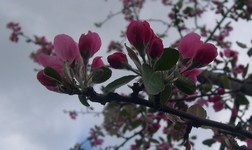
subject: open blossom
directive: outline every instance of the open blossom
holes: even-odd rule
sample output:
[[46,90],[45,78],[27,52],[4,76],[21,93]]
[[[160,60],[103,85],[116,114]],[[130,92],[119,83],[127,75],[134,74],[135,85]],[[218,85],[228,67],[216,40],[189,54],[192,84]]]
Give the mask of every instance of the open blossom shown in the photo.
[[140,55],[144,53],[144,50],[146,46],[147,46],[152,39],[154,35],[154,34],[148,22],[146,21],[142,21],[144,22],[133,20],[129,25],[126,32],[127,37],[129,42],[139,51]]
[[213,44],[208,43],[204,43],[200,40],[200,36],[198,34],[194,33],[189,33],[180,40],[178,49],[183,59],[193,59],[194,63],[197,63],[197,67],[203,67],[207,65],[211,62],[218,56],[217,49]]
[[125,66],[124,67],[125,63],[128,63],[127,59],[125,54],[120,52],[117,52],[113,53],[114,54],[108,56],[107,59],[111,67],[117,69],[123,69]]
[[155,36],[150,42],[149,46],[147,51],[149,56],[153,59],[159,58],[162,54],[164,50],[164,47],[161,39]]
[[[42,52],[37,54],[36,59],[41,66],[45,67],[49,67],[53,69],[55,71],[61,76],[64,81],[66,76],[68,78],[70,77],[65,75],[66,67],[67,67],[76,71],[73,76],[77,76],[77,77],[81,76],[81,75],[77,69],[80,69],[84,67],[84,63],[87,63],[90,57],[91,57],[100,49],[101,43],[99,35],[96,33],[89,31],[88,34],[82,34],[79,40],[79,43],[76,43],[70,36],[63,34],[58,35],[54,38],[53,47],[53,51],[49,54],[44,53]],[[60,91],[60,89],[58,89],[58,85],[61,84],[68,82],[68,81],[60,83],[54,79],[48,76],[43,72],[45,71],[40,71],[37,75],[38,80],[48,89],[52,91]],[[92,69],[95,69],[105,65],[104,64],[100,57],[95,57],[91,65]],[[65,85],[60,85],[63,86]]]
[[87,62],[90,57],[91,57],[100,49],[101,45],[101,40],[99,36],[96,32],[93,32],[89,31],[88,34],[82,34],[80,38],[79,39],[79,49],[82,56],[84,60],[84,62],[88,63]]
[[76,42],[69,36],[64,34],[59,34],[61,35],[57,35],[54,39],[54,51],[55,55],[50,56],[42,53],[41,54],[37,56],[38,63],[45,67],[50,67],[54,69],[56,71],[62,76],[64,76],[64,62],[69,61],[67,62],[71,62],[74,60],[80,60],[81,57],[80,56],[79,50]]

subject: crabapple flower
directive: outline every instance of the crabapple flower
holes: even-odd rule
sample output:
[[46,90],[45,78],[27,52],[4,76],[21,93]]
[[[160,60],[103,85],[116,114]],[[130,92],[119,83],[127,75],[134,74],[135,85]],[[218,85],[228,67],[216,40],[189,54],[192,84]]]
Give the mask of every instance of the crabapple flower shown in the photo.
[[125,63],[128,63],[126,56],[126,55],[120,52],[116,52],[112,54],[107,57],[107,59],[111,67],[117,69],[123,69],[125,67]]
[[101,45],[101,40],[99,36],[96,32],[93,32],[89,31],[88,34],[82,34],[80,38],[79,39],[79,49],[84,61],[84,63],[87,63],[90,57],[91,57],[100,49]]
[[95,57],[92,62],[91,67],[93,70],[98,68],[104,66],[104,64],[101,58],[101,56],[97,56],[99,57]]
[[189,70],[183,73],[182,75],[190,79],[191,79],[195,84],[197,80],[197,76],[202,72],[200,69],[191,69],[193,70]]
[[247,137],[246,141],[248,148],[252,148],[252,139],[248,138]]
[[81,59],[79,51],[77,44],[70,36],[63,34],[60,35],[57,35],[54,39],[54,48],[56,56],[63,61],[68,61],[72,62],[74,60]]
[[164,50],[163,44],[161,39],[155,36],[150,42],[149,46],[147,51],[149,56],[153,59],[159,58],[162,54]]
[[219,101],[214,103],[213,107],[215,111],[216,112],[221,111],[224,107],[224,105],[222,101]]
[[55,55],[50,56],[43,53],[39,54],[37,57],[38,63],[45,67],[50,67],[54,69],[56,71],[62,76],[64,76],[64,63],[67,62],[72,62],[75,60],[80,60],[81,57],[80,56],[79,50],[76,42],[69,36],[64,34],[59,34],[61,35],[57,35],[54,39],[54,51]]
[[130,44],[131,44],[139,51],[140,55],[142,55],[144,54],[144,50],[145,48],[149,43],[152,39],[154,35],[153,31],[150,26],[148,22],[146,21],[142,21],[144,22],[134,20],[133,21],[132,20],[127,28],[126,35]]
[[195,63],[196,63],[200,65],[196,67],[203,67],[207,65],[213,61],[217,56],[218,55],[217,50],[217,49],[214,45],[209,43],[204,43],[206,44],[201,44],[197,49],[197,51],[193,59]]
[[214,96],[209,98],[209,102],[212,102],[213,103],[213,107],[215,111],[216,112],[221,111],[224,107],[224,103],[222,102],[222,98],[219,96]]
[[194,65],[194,66],[199,67],[203,67],[207,65],[211,62],[218,56],[217,49],[213,44],[208,43],[204,43],[200,40],[200,36],[198,34],[194,33],[189,33],[180,40],[179,44],[178,49],[182,57],[182,59],[193,59]]
[[200,36],[198,34],[194,33],[190,33],[188,34],[182,38],[179,42],[178,50],[180,53],[183,59],[189,59],[193,58],[196,52],[198,47],[204,42],[200,41]]
[[41,84],[45,86],[48,90],[56,92],[60,92],[58,86],[58,82],[54,79],[46,75],[45,75],[43,70],[39,71],[37,74],[37,78]]

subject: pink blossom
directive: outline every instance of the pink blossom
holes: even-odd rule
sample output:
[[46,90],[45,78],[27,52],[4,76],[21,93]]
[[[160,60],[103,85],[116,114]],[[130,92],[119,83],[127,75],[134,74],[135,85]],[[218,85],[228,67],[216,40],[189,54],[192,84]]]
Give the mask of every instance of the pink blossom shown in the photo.
[[99,36],[96,32],[93,32],[89,31],[88,34],[82,34],[79,39],[79,49],[81,54],[83,58],[85,63],[87,63],[88,59],[91,57],[100,49],[101,45],[101,40]]
[[252,139],[248,138],[246,140],[247,146],[248,148],[252,148]]
[[198,47],[204,42],[200,41],[200,36],[198,34],[194,33],[190,33],[188,34],[182,38],[179,42],[178,50],[180,53],[183,59],[190,59],[194,57],[192,56],[194,56],[196,52]]
[[59,82],[58,82],[54,79],[46,75],[45,75],[43,70],[39,71],[37,74],[37,78],[41,84],[45,86],[48,90],[56,92],[60,92],[58,86]]
[[233,69],[234,74],[238,74],[243,73],[244,69],[245,69],[244,65],[239,65],[234,68]]
[[71,62],[74,60],[80,60],[80,54],[76,43],[70,36],[63,34],[59,35],[57,35],[54,39],[54,49],[55,55],[50,56],[43,53],[39,54],[37,57],[38,63],[45,67],[50,67],[54,69],[56,71],[62,76],[64,76],[64,68],[63,66],[65,61]]
[[209,98],[209,102],[213,102],[214,103],[220,101],[221,101],[221,97],[219,96],[214,96]]
[[199,104],[201,106],[205,106],[203,105],[208,106],[208,100],[202,99],[198,99],[200,100],[197,100],[196,104]]
[[238,111],[236,107],[234,108],[232,108],[231,111],[231,116],[233,117],[237,117],[238,113]]
[[171,150],[172,148],[172,146],[168,143],[162,143],[158,145],[157,144],[158,149],[163,150]]
[[44,67],[51,67],[53,69],[63,77],[64,75],[64,69],[63,67],[64,63],[59,57],[55,56],[50,56],[43,53],[42,53],[38,55],[37,58],[38,63]]
[[9,22],[6,26],[7,28],[12,30],[12,32],[9,38],[12,42],[18,42],[19,38],[18,35],[22,33],[21,30],[21,28],[19,24],[14,22]]
[[91,67],[92,69],[96,69],[100,67],[104,66],[104,64],[101,58],[101,56],[97,56],[99,57],[95,57],[92,62]]
[[78,115],[76,111],[69,111],[69,115],[71,119],[75,120],[77,116]]
[[189,33],[180,40],[179,43],[178,49],[183,59],[193,59],[194,63],[194,66],[199,67],[203,67],[210,63],[211,62],[216,58],[218,54],[217,52],[217,48],[213,45],[209,43],[204,43],[200,40],[200,36],[198,34],[194,33]]
[[59,34],[61,35],[57,35],[54,39],[54,48],[56,56],[63,61],[68,61],[72,62],[74,60],[78,60],[80,59],[80,55],[78,47],[76,42],[69,36],[64,34]]
[[162,49],[164,49],[163,44],[161,39],[155,36],[150,42],[148,49],[148,51],[147,51],[150,57],[153,59],[159,58],[162,54],[164,50]]
[[217,94],[220,95],[221,95],[225,94],[225,89],[223,88],[218,88],[217,90]]
[[195,84],[197,80],[197,76],[202,72],[200,69],[191,69],[193,70],[189,70],[183,73],[182,75],[189,78],[190,79],[191,79]]
[[136,49],[142,53],[144,52],[144,48],[148,45],[152,38],[153,38],[154,34],[151,28],[150,27],[149,23],[146,21],[142,21],[144,22],[134,20],[133,21],[132,20],[128,26],[126,33],[128,40]]
[[224,56],[228,57],[229,58],[233,58],[237,57],[238,53],[238,52],[235,51],[228,48],[224,50]]
[[222,101],[218,101],[214,103],[213,107],[216,112],[221,111],[224,107],[224,105]]
[[131,147],[131,150],[138,150],[135,144],[134,146],[133,144],[129,147]]
[[218,55],[217,50],[217,49],[213,44],[207,43],[205,44],[201,44],[197,49],[197,51],[195,55],[193,61],[194,59],[195,63],[199,63],[199,67],[203,67],[207,65],[213,61],[217,56]]
[[113,53],[114,54],[108,56],[107,59],[111,67],[117,69],[122,69],[124,68],[124,64],[127,63],[128,63],[126,56],[126,55],[121,52],[117,52]]

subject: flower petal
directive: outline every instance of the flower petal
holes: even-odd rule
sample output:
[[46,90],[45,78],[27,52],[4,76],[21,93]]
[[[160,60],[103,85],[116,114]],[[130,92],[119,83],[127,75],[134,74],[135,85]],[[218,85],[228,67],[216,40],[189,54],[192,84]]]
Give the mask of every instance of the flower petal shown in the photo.
[[101,46],[101,40],[99,36],[96,32],[93,32],[89,31],[88,34],[82,34],[79,40],[79,47],[80,51],[81,51],[85,53],[86,53],[88,50],[89,54],[88,58],[92,57],[100,48]]
[[181,54],[183,59],[189,59],[191,58],[195,55],[197,48],[198,47],[204,42],[200,41],[200,36],[198,34],[194,33],[190,33],[185,36],[179,41],[179,45],[178,49]]
[[59,34],[61,35],[57,35],[54,39],[54,45],[56,56],[63,60],[64,61],[68,60],[69,61],[73,61],[75,59],[79,59],[80,57],[80,55],[78,47],[76,42],[69,36],[64,34]]
[[63,61],[61,61],[58,57],[54,56],[49,56],[45,54],[42,53],[38,55],[37,58],[38,63],[44,67],[50,67],[54,69],[56,71],[62,76],[64,75],[63,70]]

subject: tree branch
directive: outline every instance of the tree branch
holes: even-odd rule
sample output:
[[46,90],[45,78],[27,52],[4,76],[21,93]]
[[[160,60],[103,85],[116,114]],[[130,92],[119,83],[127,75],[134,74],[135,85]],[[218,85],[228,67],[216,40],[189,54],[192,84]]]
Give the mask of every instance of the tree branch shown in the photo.
[[158,111],[164,112],[178,116],[182,118],[190,120],[193,124],[194,127],[206,126],[215,128],[226,131],[231,134],[233,135],[245,137],[250,138],[252,138],[252,133],[235,126],[233,126],[218,122],[206,119],[200,118],[182,111],[174,109],[170,107],[164,105],[160,105],[158,106],[154,103],[145,99],[144,99],[137,97],[122,96],[116,93],[110,93],[106,95],[96,93],[93,88],[89,88],[85,93],[82,93],[83,95],[88,96],[89,100],[93,102],[97,102],[102,104],[106,104],[107,102],[111,102],[113,101],[131,103],[138,104],[144,106],[155,109]]
[[225,14],[223,14],[222,19],[218,22],[217,23],[217,24],[210,34],[210,36],[205,40],[205,44],[206,43],[210,41],[217,30],[218,29],[219,29],[222,23],[223,23],[227,16],[231,11],[234,7],[236,3],[236,0],[233,5],[227,10]]
[[[202,82],[201,79],[206,79],[210,80],[213,84],[223,87],[228,88],[232,90],[238,91],[248,96],[252,96],[252,80],[248,79],[243,81],[241,80],[232,78],[225,75],[221,73],[216,73],[209,71],[205,70],[198,76],[199,82]],[[229,85],[229,87],[225,87],[224,84],[224,80],[226,80],[226,78]]]

